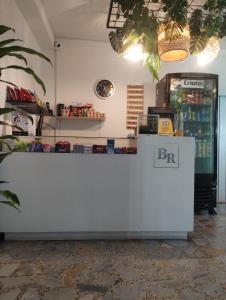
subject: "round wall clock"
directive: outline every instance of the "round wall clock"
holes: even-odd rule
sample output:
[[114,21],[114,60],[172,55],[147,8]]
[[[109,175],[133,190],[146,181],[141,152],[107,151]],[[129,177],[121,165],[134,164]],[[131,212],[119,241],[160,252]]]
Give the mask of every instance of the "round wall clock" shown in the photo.
[[114,85],[111,81],[104,79],[100,80],[98,80],[95,86],[95,92],[98,97],[102,99],[106,99],[111,97],[114,93],[115,89]]

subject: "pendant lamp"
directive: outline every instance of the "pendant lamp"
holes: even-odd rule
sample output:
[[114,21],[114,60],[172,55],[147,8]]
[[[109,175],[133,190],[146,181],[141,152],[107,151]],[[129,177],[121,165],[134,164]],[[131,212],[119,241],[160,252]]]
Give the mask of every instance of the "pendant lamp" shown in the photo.
[[178,38],[174,40],[170,40],[166,38],[166,33],[163,25],[160,29],[158,37],[158,49],[160,58],[162,61],[169,62],[177,61],[185,59],[188,55],[189,54],[190,40],[189,28],[185,27],[180,33],[179,37]]

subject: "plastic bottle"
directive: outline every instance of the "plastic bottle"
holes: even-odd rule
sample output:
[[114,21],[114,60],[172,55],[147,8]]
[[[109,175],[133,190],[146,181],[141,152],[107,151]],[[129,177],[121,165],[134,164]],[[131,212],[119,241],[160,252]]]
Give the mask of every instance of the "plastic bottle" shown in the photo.
[[197,142],[196,146],[197,148],[197,156],[198,158],[202,157],[202,144],[200,139],[198,139]]
[[192,114],[191,107],[189,107],[188,110],[188,121],[191,121],[192,119]]
[[206,140],[203,140],[202,147],[202,156],[203,158],[206,157]]

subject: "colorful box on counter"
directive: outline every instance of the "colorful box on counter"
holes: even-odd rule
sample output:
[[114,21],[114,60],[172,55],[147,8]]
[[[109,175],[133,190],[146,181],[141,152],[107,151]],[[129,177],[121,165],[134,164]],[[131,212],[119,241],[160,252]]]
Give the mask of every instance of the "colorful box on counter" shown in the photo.
[[113,139],[107,139],[107,153],[109,154],[113,154],[114,152],[115,140]]
[[135,147],[128,147],[127,150],[127,154],[137,154],[137,148]]
[[55,152],[60,153],[69,153],[70,151],[70,143],[66,141],[60,141],[56,143],[55,148]]
[[32,142],[29,146],[29,151],[32,152],[43,152],[43,144],[39,142]]
[[127,147],[123,147],[119,148],[115,148],[114,151],[115,154],[137,154],[137,148],[135,147],[131,147],[125,148]]
[[103,154],[107,153],[107,146],[105,145],[93,145],[93,153],[96,154]]
[[88,144],[85,145],[81,144],[77,144],[73,145],[73,153],[80,153],[91,154],[93,150],[93,146],[90,144],[86,145]]
[[76,144],[74,145],[73,146],[73,152],[76,153],[84,153],[84,145],[80,144]]
[[84,153],[86,153],[91,154],[93,151],[93,146],[91,145],[84,145]]

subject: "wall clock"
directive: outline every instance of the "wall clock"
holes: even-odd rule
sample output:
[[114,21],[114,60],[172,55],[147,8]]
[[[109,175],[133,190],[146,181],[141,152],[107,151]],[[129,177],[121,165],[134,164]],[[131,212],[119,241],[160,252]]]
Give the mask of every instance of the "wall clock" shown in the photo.
[[102,99],[106,99],[111,97],[114,93],[115,89],[113,82],[106,79],[101,79],[103,80],[98,80],[95,86],[95,92],[98,97]]

